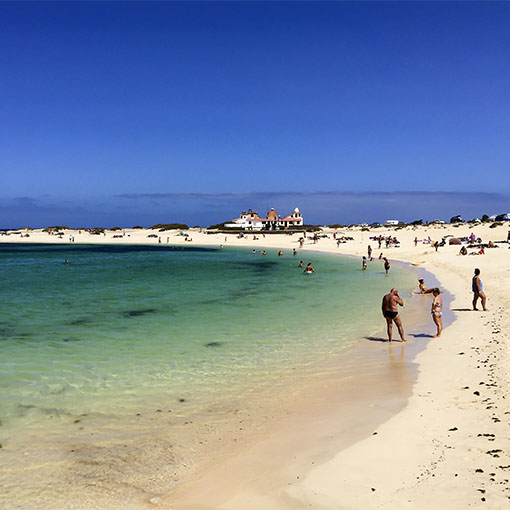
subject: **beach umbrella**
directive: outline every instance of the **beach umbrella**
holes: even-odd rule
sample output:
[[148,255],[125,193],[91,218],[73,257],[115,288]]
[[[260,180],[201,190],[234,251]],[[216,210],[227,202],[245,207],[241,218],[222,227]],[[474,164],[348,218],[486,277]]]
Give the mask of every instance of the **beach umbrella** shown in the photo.
[[460,245],[462,244],[460,240],[461,239],[456,238],[452,237],[454,238],[449,239],[449,245]]

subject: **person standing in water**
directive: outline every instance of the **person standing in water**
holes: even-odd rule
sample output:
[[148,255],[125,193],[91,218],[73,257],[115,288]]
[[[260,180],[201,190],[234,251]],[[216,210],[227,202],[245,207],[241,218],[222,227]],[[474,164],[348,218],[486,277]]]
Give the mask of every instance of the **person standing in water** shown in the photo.
[[487,311],[486,306],[486,296],[483,290],[483,285],[481,280],[479,276],[480,274],[480,269],[475,268],[474,273],[472,280],[472,290],[474,294],[473,299],[473,303],[472,301],[474,311],[479,311],[476,306],[478,300],[480,297],[483,311]]
[[367,270],[367,260],[365,256],[363,256],[362,259],[362,270],[365,271]]
[[390,263],[388,259],[386,257],[382,257],[382,259],[384,262],[384,268],[387,276],[389,273],[390,267]]
[[431,312],[433,321],[437,327],[437,332],[434,338],[440,337],[442,330],[442,299],[440,295],[440,291],[439,288],[435,288],[431,291],[434,297],[431,307]]
[[399,297],[397,288],[392,288],[388,294],[383,297],[382,304],[382,313],[387,323],[387,333],[389,342],[392,342],[392,323],[395,322],[402,342],[405,342],[403,326],[400,318],[398,315],[398,306],[404,306],[402,299]]

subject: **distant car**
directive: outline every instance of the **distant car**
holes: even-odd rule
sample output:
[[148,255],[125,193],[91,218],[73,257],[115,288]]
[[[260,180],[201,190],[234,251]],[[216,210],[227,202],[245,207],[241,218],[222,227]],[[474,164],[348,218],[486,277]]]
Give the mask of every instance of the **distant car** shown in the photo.
[[444,224],[446,223],[442,220],[436,219],[437,220],[433,220],[428,223],[432,224]]
[[392,225],[394,226],[399,224],[399,220],[395,220],[389,219],[390,220],[386,220],[385,224],[388,225]]
[[479,218],[475,218],[471,220],[470,223],[481,223],[481,220]]
[[368,227],[368,224],[366,223],[362,223],[358,226],[363,227]]
[[383,226],[380,223],[376,222],[372,223],[369,225],[373,227],[378,227]]
[[508,214],[501,214],[496,216],[495,220],[498,221],[510,221],[510,213],[506,213]]
[[463,218],[459,215],[455,216],[450,219],[450,223],[464,223],[464,222]]

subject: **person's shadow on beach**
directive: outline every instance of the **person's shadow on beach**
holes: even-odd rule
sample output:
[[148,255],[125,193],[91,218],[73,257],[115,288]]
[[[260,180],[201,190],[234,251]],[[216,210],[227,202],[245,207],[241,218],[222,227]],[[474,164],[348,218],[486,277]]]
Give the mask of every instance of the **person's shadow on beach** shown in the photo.
[[452,308],[451,311],[458,312],[472,311],[472,309],[468,308]]
[[388,340],[387,338],[375,337],[363,337],[366,339],[370,341],[379,342],[388,342]]
[[409,336],[412,336],[414,338],[433,338],[433,335],[429,334],[419,333],[421,334],[409,334]]

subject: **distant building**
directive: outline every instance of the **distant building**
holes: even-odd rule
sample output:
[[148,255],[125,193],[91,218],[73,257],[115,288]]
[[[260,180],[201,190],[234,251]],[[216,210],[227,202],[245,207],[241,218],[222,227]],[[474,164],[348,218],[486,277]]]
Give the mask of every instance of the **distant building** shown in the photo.
[[256,211],[250,210],[241,212],[240,216],[232,221],[233,222],[224,225],[228,228],[242,228],[246,230],[284,230],[289,228],[298,227],[303,225],[303,218],[298,208],[295,208],[292,213],[282,218],[278,214],[274,209],[270,210],[265,218],[261,218]]

